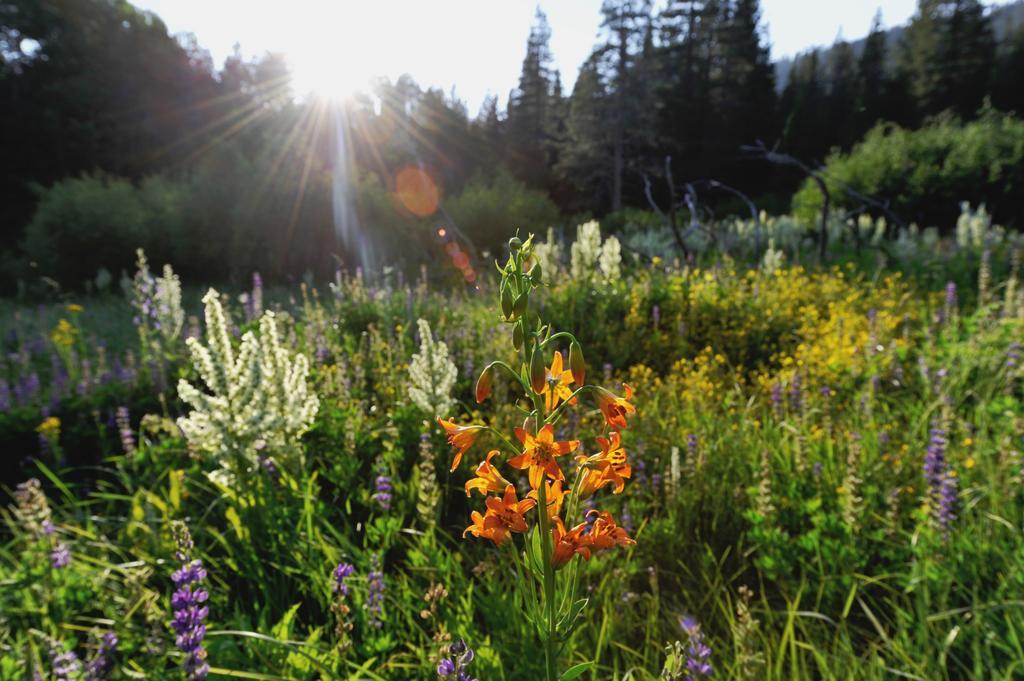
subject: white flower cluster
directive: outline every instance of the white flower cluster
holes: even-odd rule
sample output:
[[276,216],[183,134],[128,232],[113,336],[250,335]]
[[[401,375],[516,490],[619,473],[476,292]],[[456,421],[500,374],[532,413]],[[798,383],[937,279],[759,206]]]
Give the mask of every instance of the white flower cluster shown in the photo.
[[771,276],[777,271],[781,269],[784,264],[785,256],[784,252],[780,249],[776,249],[774,239],[770,237],[767,248],[762,256],[761,269],[764,274]]
[[957,245],[962,248],[982,249],[1003,241],[1005,234],[1004,228],[992,225],[992,219],[984,204],[973,210],[967,201],[961,203],[961,213],[956,224],[956,235]]
[[181,282],[169,264],[164,264],[162,277],[154,277],[150,272],[145,253],[140,247],[137,251],[137,271],[132,281],[132,304],[136,312],[136,322],[142,334],[148,337],[154,331],[157,338],[163,342],[165,349],[173,344],[178,338],[182,329],[185,316],[181,301]]
[[570,274],[575,279],[585,279],[590,277],[595,271],[599,270],[603,278],[608,281],[613,281],[621,278],[621,243],[613,236],[602,242],[599,223],[593,220],[577,226],[577,237],[570,250]]
[[542,269],[545,281],[550,281],[555,277],[560,268],[561,252],[561,245],[555,240],[554,228],[549,227],[547,233],[547,241],[534,244],[534,257]]
[[413,355],[409,367],[410,382],[409,389],[409,396],[412,402],[430,416],[447,416],[455,404],[450,395],[457,378],[457,366],[450,360],[447,345],[442,341],[435,341],[429,323],[423,319],[417,321],[420,338],[420,351]]
[[621,278],[621,245],[618,239],[614,236],[609,236],[602,245],[601,252],[598,259],[599,268],[605,280],[610,281],[616,281]]
[[192,337],[187,340],[193,363],[209,392],[204,392],[182,378],[178,385],[179,397],[193,409],[187,417],[179,419],[178,423],[194,451],[213,457],[232,475],[254,470],[262,453],[294,470],[302,466],[302,450],[297,440],[309,429],[317,413],[320,400],[307,389],[308,361],[303,354],[292,355],[280,342],[274,313],[267,311],[259,320],[259,336],[251,332],[244,333],[237,354],[232,346],[227,321],[217,292],[211,288],[203,298],[207,328],[207,346]]

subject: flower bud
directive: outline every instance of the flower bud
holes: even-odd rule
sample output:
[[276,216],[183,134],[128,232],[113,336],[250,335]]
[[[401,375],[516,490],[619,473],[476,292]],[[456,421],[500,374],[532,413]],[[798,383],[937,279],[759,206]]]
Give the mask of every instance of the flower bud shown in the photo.
[[476,384],[475,394],[477,403],[482,403],[490,395],[492,387],[494,370],[493,365],[488,365],[480,375]]
[[507,319],[511,318],[513,311],[513,301],[511,289],[509,282],[506,280],[501,284],[500,295],[500,305],[503,317]]
[[539,342],[535,342],[530,364],[530,380],[531,386],[535,393],[541,393],[545,387],[546,371]]
[[520,320],[515,323],[513,330],[513,345],[515,350],[518,351],[522,348],[524,340],[524,330],[523,321]]
[[509,250],[513,253],[520,251],[523,245],[523,243],[521,239],[517,237],[514,237],[509,240],[508,244]]
[[522,317],[526,311],[528,303],[529,295],[528,291],[524,291],[515,298],[513,303],[512,312],[514,318]]
[[542,269],[540,263],[535,263],[528,272],[528,276],[530,277],[531,281],[534,285],[539,285],[542,280]]
[[569,358],[569,367],[575,383],[580,386],[584,385],[585,377],[585,364],[582,349],[579,343],[575,339],[570,343]]

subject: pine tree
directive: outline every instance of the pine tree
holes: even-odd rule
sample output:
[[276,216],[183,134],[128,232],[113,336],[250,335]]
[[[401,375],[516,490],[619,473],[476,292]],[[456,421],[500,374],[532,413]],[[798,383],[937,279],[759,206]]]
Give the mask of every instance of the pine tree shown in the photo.
[[675,167],[681,177],[693,177],[706,167],[711,155],[707,131],[713,116],[711,108],[711,80],[712,66],[715,55],[716,29],[720,15],[719,2],[715,0],[671,0],[659,16],[661,43],[657,58],[658,131],[661,148],[673,157]]
[[890,81],[887,71],[887,57],[886,34],[882,26],[882,17],[880,9],[875,15],[858,62],[857,125],[858,137],[881,120],[886,119],[891,113],[887,106]]
[[838,37],[829,53],[828,69],[827,114],[830,124],[830,135],[827,141],[830,146],[835,145],[847,150],[860,136],[857,126],[858,72],[857,60],[851,45]]
[[1013,111],[1020,115],[1024,115],[1024,83],[1021,78],[1024,73],[1024,21],[1018,26],[1009,32],[1000,47],[992,87],[992,102],[994,106],[1006,111]]
[[977,111],[987,90],[994,58],[994,38],[989,21],[979,0],[919,0],[918,9],[905,32],[898,65],[905,75],[917,105],[919,117],[936,114],[949,109],[962,116],[971,116]]
[[551,150],[550,144],[552,119],[551,102],[554,91],[554,81],[551,65],[552,59],[549,46],[551,32],[545,14],[538,8],[529,36],[518,87],[510,94],[507,118],[508,161],[514,173],[522,180],[535,187],[546,188],[551,180],[550,168],[553,160],[549,155]]
[[641,156],[641,149],[649,145],[644,138],[651,125],[649,96],[650,88],[646,87],[647,70],[643,58],[644,47],[649,39],[651,28],[650,0],[604,0],[601,11],[604,17],[602,24],[607,39],[601,50],[601,71],[611,98],[608,108],[610,131],[612,141],[611,206],[612,211],[620,210],[623,203],[624,179],[627,168]]
[[782,95],[781,109],[787,113],[782,132],[783,147],[786,152],[808,163],[822,160],[828,150],[828,121],[823,114],[827,105],[826,86],[820,63],[820,50],[813,50],[796,58],[791,69],[789,79]]
[[582,201],[578,208],[584,210],[607,209],[605,197],[609,196],[612,184],[610,159],[611,151],[607,131],[609,97],[600,74],[598,62],[601,55],[594,53],[582,66],[576,80],[572,94],[568,101],[564,140],[561,146],[557,169],[560,175],[574,185]]

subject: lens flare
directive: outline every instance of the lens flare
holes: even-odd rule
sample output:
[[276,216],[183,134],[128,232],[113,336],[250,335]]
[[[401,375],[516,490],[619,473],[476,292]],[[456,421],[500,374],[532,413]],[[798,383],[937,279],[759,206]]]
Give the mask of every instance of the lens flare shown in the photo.
[[412,165],[403,166],[395,175],[395,195],[399,202],[410,212],[419,217],[428,217],[437,211],[440,199],[441,191],[434,179],[423,168]]

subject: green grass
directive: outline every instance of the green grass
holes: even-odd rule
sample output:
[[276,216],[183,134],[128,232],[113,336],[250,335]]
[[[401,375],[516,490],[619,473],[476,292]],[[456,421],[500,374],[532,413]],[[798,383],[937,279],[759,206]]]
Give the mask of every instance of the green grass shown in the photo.
[[[892,271],[751,274],[723,263],[710,270],[633,269],[621,283],[557,281],[534,302],[544,317],[583,341],[590,379],[616,391],[623,380],[635,388],[638,414],[623,438],[634,471],[623,495],[599,492],[597,502],[630,528],[637,543],[580,563],[580,586],[588,601],[580,626],[561,646],[561,668],[593,662],[581,679],[658,680],[670,642],[688,643],[679,618],[696,617],[711,648],[716,679],[1014,679],[1024,674],[1024,477],[1021,360],[1008,364],[1024,323],[1014,304],[1005,307],[1001,276],[987,309],[962,308],[954,320],[935,321],[943,296],[933,276],[886,279]],[[21,678],[34,669],[48,670],[48,642],[62,640],[86,659],[95,652],[94,633],[113,629],[120,639],[116,662],[125,675],[176,678],[181,661],[170,628],[174,551],[171,522],[186,521],[209,576],[208,659],[216,675],[258,679],[432,679],[444,637],[464,637],[476,652],[472,673],[485,681],[542,678],[535,628],[524,618],[524,583],[506,551],[461,534],[483,502],[464,495],[462,486],[493,440],[479,443],[456,473],[448,473],[451,450],[430,417],[408,399],[416,318],[428,318],[458,368],[456,411],[505,432],[522,423],[514,382],[499,377],[487,402],[473,400],[475,376],[492,359],[513,360],[512,345],[495,309],[497,294],[486,281],[482,297],[427,289],[369,291],[358,281],[346,281],[339,295],[275,292],[286,347],[309,356],[321,410],[304,439],[305,466],[274,477],[258,468],[226,486],[209,477],[217,462],[193,455],[169,419],[182,413],[171,382],[160,399],[145,378],[126,393],[92,392],[61,404],[58,450],[20,469],[42,480],[58,527],[54,536],[37,536],[8,509],[0,566],[0,678]],[[113,296],[85,299],[78,321],[84,339],[105,338],[111,353],[140,352],[128,304]],[[934,427],[946,434],[944,457],[958,484],[955,517],[946,531],[938,525],[922,469]],[[64,313],[53,303],[39,319],[22,304],[2,302],[0,329],[50,329]],[[564,425],[593,454],[603,418],[585,398]],[[386,587],[381,628],[370,626],[367,574],[374,556],[380,559]],[[130,408],[137,450],[123,452],[105,414],[119,402]],[[355,564],[343,631],[329,575],[339,561]],[[36,405],[0,414],[0,432],[31,432],[41,419]],[[180,343],[166,348],[167,377],[198,379]],[[395,484],[391,510],[384,511],[371,499],[379,471],[386,470]],[[58,540],[71,548],[72,563],[52,570],[49,555]],[[440,584],[448,593],[432,610],[423,595]],[[439,503],[429,503],[428,470],[441,486]],[[88,450],[72,469],[61,461]],[[70,424],[91,423],[88,438]]]

